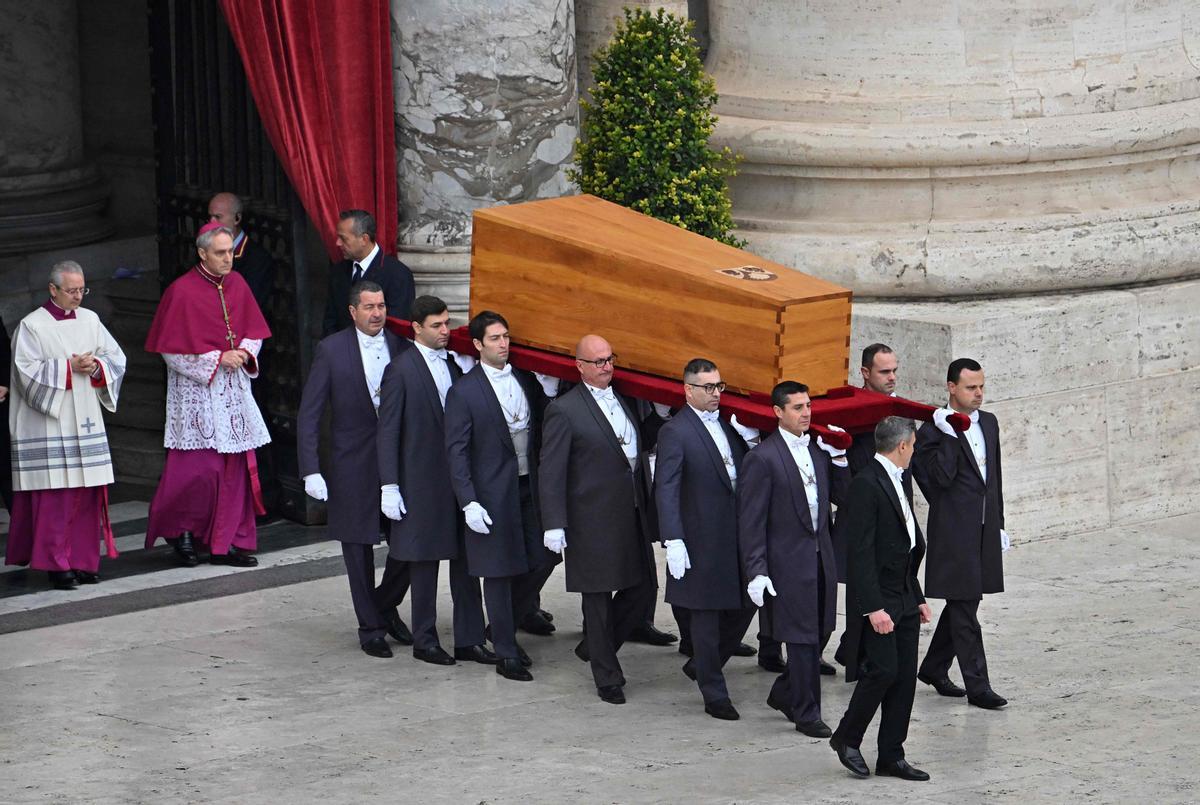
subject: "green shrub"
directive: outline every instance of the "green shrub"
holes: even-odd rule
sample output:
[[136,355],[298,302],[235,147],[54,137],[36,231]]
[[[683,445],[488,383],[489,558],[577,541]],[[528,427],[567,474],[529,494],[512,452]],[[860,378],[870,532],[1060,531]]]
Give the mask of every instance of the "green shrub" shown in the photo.
[[568,174],[580,190],[740,248],[746,243],[732,235],[733,223],[726,179],[734,174],[737,159],[727,147],[717,153],[707,144],[717,121],[712,109],[717,99],[714,81],[704,73],[697,45],[692,35],[692,24],[660,9],[656,13],[626,8],[611,43],[597,51],[594,72],[595,83],[590,100],[581,99],[583,135],[577,143],[577,167]]

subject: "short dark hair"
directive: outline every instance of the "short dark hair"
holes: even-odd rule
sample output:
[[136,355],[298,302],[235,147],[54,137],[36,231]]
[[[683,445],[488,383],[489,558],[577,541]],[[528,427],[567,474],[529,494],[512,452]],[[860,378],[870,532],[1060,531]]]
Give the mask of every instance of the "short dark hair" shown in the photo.
[[875,449],[877,453],[891,453],[902,443],[908,441],[916,429],[915,423],[912,419],[896,416],[888,416],[879,421],[874,430]]
[[789,397],[793,395],[802,393],[809,394],[809,387],[805,384],[790,380],[786,380],[779,383],[772,389],[771,398],[773,406],[781,408],[786,407]]
[[339,213],[339,220],[352,220],[354,223],[353,230],[355,234],[360,235],[367,234],[373,242],[377,240],[377,227],[375,218],[367,211],[360,209],[348,209]]
[[709,359],[697,357],[690,360],[685,366],[683,370],[683,377],[685,378],[703,373],[717,371],[717,366]]
[[973,359],[967,358],[959,358],[950,363],[947,373],[947,382],[958,383],[963,370],[976,371],[982,371],[982,367],[978,362]]
[[888,345],[881,343],[873,343],[863,349],[861,357],[861,367],[869,369],[873,367],[873,361],[877,353],[891,354],[895,351]]
[[427,295],[423,295],[416,298],[412,304],[411,313],[411,323],[423,325],[426,318],[432,315],[438,315],[448,310],[446,303],[438,297]]
[[382,287],[373,281],[363,280],[352,285],[349,294],[349,305],[356,307],[360,304],[362,293],[379,293],[383,291]]
[[498,323],[503,324],[506,329],[509,327],[507,320],[499,313],[489,310],[483,310],[471,319],[468,325],[468,331],[472,339],[476,339],[482,342],[486,333],[487,328],[493,324]]

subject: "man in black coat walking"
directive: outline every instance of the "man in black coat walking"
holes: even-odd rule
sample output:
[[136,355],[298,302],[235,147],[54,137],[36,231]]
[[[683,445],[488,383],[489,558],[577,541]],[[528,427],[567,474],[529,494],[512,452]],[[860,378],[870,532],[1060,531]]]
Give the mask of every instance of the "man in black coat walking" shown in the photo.
[[859,778],[870,774],[860,749],[866,729],[881,706],[876,774],[911,780],[929,780],[929,775],[906,762],[903,745],[907,735],[914,696],[920,624],[931,622],[931,610],[925,601],[917,575],[926,545],[913,515],[911,494],[903,488],[902,477],[911,460],[915,443],[914,422],[900,417],[887,417],[878,423],[873,434],[878,452],[850,483],[843,531],[849,541],[846,627],[847,681],[858,681],[845,714],[830,741],[842,764]]
[[453,488],[466,520],[465,544],[468,573],[482,578],[493,647],[499,659],[496,672],[509,679],[529,682],[533,677],[526,669],[532,662],[516,643],[516,625],[534,610],[541,585],[560,557],[544,548],[536,502],[537,477],[541,424],[547,400],[536,378],[508,364],[510,339],[507,321],[494,311],[482,311],[468,325],[481,361],[448,391],[445,415],[445,439]]
[[[377,607],[384,612],[396,606],[411,582],[413,656],[421,661],[448,666],[460,659],[495,665],[496,656],[485,647],[484,625],[479,581],[468,576],[463,541],[463,519],[452,488],[444,438],[444,405],[451,386],[462,373],[445,348],[449,340],[449,312],[442,299],[422,295],[412,305],[413,348],[402,351],[387,367],[383,376],[379,414],[378,449],[382,512],[392,521],[388,560],[376,596]],[[436,630],[436,602],[440,561],[449,560],[450,585],[454,609],[455,656],[443,651]]]
[[707,713],[718,719],[735,720],[741,716],[732,704],[721,669],[733,654],[755,613],[745,596],[738,552],[736,484],[746,445],[735,429],[717,415],[724,386],[717,366],[707,359],[695,358],[684,367],[683,382],[686,404],[663,424],[658,434],[654,484],[660,535],[667,551],[666,601],[675,608],[687,611],[693,658],[684,665],[683,672],[699,684]]
[[414,279],[409,268],[394,256],[384,255],[376,241],[377,227],[374,217],[364,210],[352,209],[341,212],[336,228],[338,244],[344,259],[330,267],[326,310],[323,322],[323,337],[349,325],[349,317],[340,301],[345,299],[349,288],[358,281],[369,280],[383,288],[386,304],[393,315],[402,316],[409,312],[414,300],[415,292]]
[[600,699],[613,704],[625,703],[624,678],[616,653],[632,631],[644,621],[649,599],[656,595],[651,544],[658,525],[653,522],[652,501],[647,488],[638,422],[631,407],[610,387],[616,357],[607,341],[598,335],[586,335],[576,347],[576,365],[583,381],[547,407],[539,471],[539,499],[546,548],[565,555],[567,591],[581,593],[586,633],[575,654],[589,660]]
[[[983,595],[1003,592],[1003,553],[1009,543],[1004,527],[1001,456],[997,417],[980,409],[984,399],[984,373],[979,363],[971,359],[957,359],[950,364],[947,375],[949,406],[934,413],[933,421],[925,423],[918,432],[912,473],[929,503],[928,530],[929,546],[925,587],[928,596],[945,599],[946,603],[917,677],[945,696],[967,696],[969,704],[988,709],[998,709],[1008,702],[991,688],[977,611]],[[969,416],[972,423],[966,432],[957,433],[946,420],[954,411]],[[948,679],[949,667],[956,657],[963,677],[966,692]]]
[[[392,657],[384,636],[388,626],[373,600],[375,581],[374,546],[381,541],[380,488],[377,454],[377,430],[381,380],[388,362],[410,344],[384,329],[386,308],[381,287],[365,280],[353,286],[348,300],[353,325],[319,342],[299,406],[297,432],[299,467],[307,495],[328,502],[328,534],[341,543],[363,651],[375,657]],[[330,431],[329,482],[320,471],[318,452],[321,417],[328,406],[331,416]],[[396,636],[411,643],[406,626]]]

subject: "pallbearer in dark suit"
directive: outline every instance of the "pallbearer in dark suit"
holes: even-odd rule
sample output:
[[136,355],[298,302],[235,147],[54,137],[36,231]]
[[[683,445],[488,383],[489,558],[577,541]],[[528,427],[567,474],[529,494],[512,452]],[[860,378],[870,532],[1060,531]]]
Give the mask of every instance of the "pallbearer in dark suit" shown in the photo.
[[[1008,701],[991,690],[977,610],[983,594],[1003,592],[1002,551],[1007,550],[1008,538],[1005,530],[998,421],[994,415],[980,410],[984,397],[984,374],[981,365],[971,359],[958,359],[950,364],[947,376],[949,407],[936,411],[932,422],[926,423],[919,429],[912,471],[929,504],[928,530],[929,548],[925,586],[928,596],[947,600],[917,677],[945,696],[964,696],[964,691],[950,681],[947,671],[957,656],[969,703],[989,710],[1003,707]],[[959,434],[946,421],[952,411],[968,415],[973,422],[966,432]]]
[[588,334],[576,346],[576,365],[584,381],[559,397],[547,408],[539,472],[539,498],[546,548],[565,555],[567,591],[582,593],[586,638],[575,648],[578,656],[589,659],[600,699],[613,704],[624,703],[625,680],[616,653],[632,631],[644,621],[649,597],[655,596],[656,584],[650,573],[653,562],[650,544],[656,525],[649,522],[651,504],[645,482],[640,436],[633,411],[610,387],[616,357],[606,339]]
[[447,394],[445,439],[454,491],[466,518],[465,542],[469,575],[482,578],[493,646],[498,657],[497,672],[509,679],[528,681],[533,678],[522,661],[532,664],[516,644],[516,624],[533,609],[547,566],[551,568],[560,558],[543,546],[541,525],[535,504],[538,450],[545,398],[535,377],[508,364],[510,336],[506,319],[493,311],[483,311],[472,319],[468,327],[481,359]]
[[[381,287],[372,282],[360,282],[350,291],[349,308],[354,325],[330,336],[319,343],[299,405],[297,435],[299,466],[307,494],[328,503],[328,535],[341,543],[363,651],[375,657],[393,656],[384,637],[387,625],[372,599],[375,585],[374,545],[381,541],[380,501],[377,450],[377,411],[385,366],[409,343],[385,330],[386,308]],[[318,452],[321,418],[327,406],[331,412],[329,482],[320,471]]]
[[870,774],[860,749],[864,734],[877,710],[883,709],[879,729],[876,774],[911,780],[928,780],[930,775],[906,763],[904,749],[915,690],[919,629],[932,618],[917,577],[926,544],[913,515],[911,495],[903,489],[902,477],[911,460],[915,444],[915,428],[912,420],[889,416],[878,423],[873,435],[879,453],[853,478],[846,501],[844,532],[849,541],[846,627],[847,681],[858,681],[847,709],[830,742],[843,765],[859,778]]
[[[451,384],[461,376],[461,370],[445,349],[449,341],[449,313],[443,300],[424,295],[413,302],[414,348],[402,351],[384,370],[380,402],[378,441],[382,512],[392,521],[387,565],[375,598],[380,611],[394,608],[403,596],[408,576],[411,580],[413,657],[432,664],[449,665],[460,659],[494,665],[496,656],[484,646],[484,626],[479,581],[468,576],[463,543],[463,519],[452,488],[444,438],[444,406]],[[454,612],[455,654],[453,658],[441,648],[436,629],[436,603],[439,563],[448,559]]]
[[764,604],[764,592],[776,597],[773,601],[772,636],[787,645],[787,668],[776,680],[767,703],[795,722],[796,730],[811,737],[829,737],[831,732],[821,718],[819,657],[821,644],[833,630],[836,613],[836,568],[830,536],[831,504],[841,504],[850,478],[844,451],[810,438],[811,404],[807,385],[785,380],[772,390],[772,402],[780,427],[744,457],[738,484],[738,520],[741,557],[750,598],[758,607]]
[[361,280],[369,280],[383,287],[386,302],[393,315],[405,315],[414,301],[414,280],[410,269],[394,256],[384,255],[376,239],[377,228],[375,218],[365,210],[352,209],[341,212],[336,227],[338,245],[345,259],[330,267],[326,310],[323,322],[323,334],[327,335],[349,324],[342,307],[334,301],[344,299],[350,286]]
[[718,412],[723,384],[718,368],[710,361],[697,357],[684,366],[683,381],[686,404],[659,430],[654,484],[660,535],[666,548],[668,568],[665,600],[675,608],[686,610],[694,657],[683,666],[684,673],[698,682],[708,713],[717,719],[734,720],[740,717],[730,698],[721,669],[737,647],[755,613],[745,596],[738,552],[736,486],[739,470],[747,445],[730,424],[719,419]]

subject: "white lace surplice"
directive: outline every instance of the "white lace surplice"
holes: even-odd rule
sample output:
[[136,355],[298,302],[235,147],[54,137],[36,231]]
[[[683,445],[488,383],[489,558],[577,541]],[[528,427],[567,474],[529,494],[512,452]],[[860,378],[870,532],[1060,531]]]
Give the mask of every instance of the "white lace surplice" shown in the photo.
[[245,452],[271,442],[268,430],[251,393],[251,380],[257,376],[257,357],[263,341],[256,339],[243,339],[237,346],[255,357],[254,372],[244,368],[231,372],[219,366],[220,350],[195,355],[163,354],[168,370],[166,425],[164,431],[164,446],[169,449],[186,450],[212,449],[224,454]]

